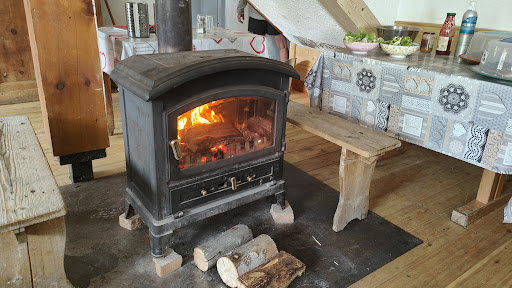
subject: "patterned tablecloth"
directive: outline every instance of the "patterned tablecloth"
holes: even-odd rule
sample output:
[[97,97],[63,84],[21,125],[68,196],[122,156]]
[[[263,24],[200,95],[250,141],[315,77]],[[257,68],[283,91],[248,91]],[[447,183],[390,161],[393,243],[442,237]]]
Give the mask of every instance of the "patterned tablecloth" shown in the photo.
[[323,52],[306,78],[305,83],[313,107],[317,107],[361,125],[450,156],[501,174],[512,174],[512,82],[492,79],[470,72],[469,65],[451,57],[418,52],[404,59],[392,58],[379,48],[363,56],[357,56],[345,48],[335,52]]
[[[138,55],[158,53],[158,44],[156,34],[151,34],[149,38],[129,38],[125,29],[110,27],[102,27],[98,29],[98,42],[102,67],[103,72],[110,74],[116,65],[118,61],[122,60],[131,56]],[[253,54],[265,57],[270,58],[270,54],[267,48],[266,37],[249,33],[239,32],[217,27],[214,27],[213,33],[203,34],[197,34],[193,28],[193,50],[207,50],[230,49],[236,49]]]

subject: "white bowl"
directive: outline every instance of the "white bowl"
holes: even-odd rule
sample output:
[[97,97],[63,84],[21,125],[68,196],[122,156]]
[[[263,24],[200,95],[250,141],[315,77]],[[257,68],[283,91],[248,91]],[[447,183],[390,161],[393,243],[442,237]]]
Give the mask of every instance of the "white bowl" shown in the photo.
[[345,46],[349,49],[354,53],[359,54],[365,54],[379,46],[380,42],[358,42],[348,43],[344,41]]
[[419,49],[419,44],[413,42],[413,46],[404,46],[392,45],[381,43],[380,45],[383,50],[391,56],[393,57],[400,58],[404,58],[409,55],[413,54],[415,52]]

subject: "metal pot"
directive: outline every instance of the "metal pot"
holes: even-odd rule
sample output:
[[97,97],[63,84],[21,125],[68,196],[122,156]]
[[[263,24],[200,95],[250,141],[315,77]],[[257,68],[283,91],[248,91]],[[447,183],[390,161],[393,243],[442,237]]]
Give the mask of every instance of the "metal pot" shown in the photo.
[[422,29],[420,28],[413,27],[399,26],[376,26],[377,34],[378,37],[382,37],[385,41],[391,40],[395,37],[410,37],[413,41],[415,38]]

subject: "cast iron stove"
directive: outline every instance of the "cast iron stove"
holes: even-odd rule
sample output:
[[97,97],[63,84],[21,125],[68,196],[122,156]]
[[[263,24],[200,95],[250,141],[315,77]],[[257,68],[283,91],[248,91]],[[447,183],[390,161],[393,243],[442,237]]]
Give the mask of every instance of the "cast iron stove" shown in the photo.
[[149,227],[152,253],[155,257],[163,256],[167,247],[168,237],[175,229],[267,196],[275,195],[277,201],[284,209],[284,182],[282,178],[283,156],[285,148],[285,124],[288,98],[289,77],[299,78],[297,72],[287,64],[234,50],[192,51],[136,56],[120,61],[110,77],[119,84],[128,182],[126,216],[130,217],[136,210]]

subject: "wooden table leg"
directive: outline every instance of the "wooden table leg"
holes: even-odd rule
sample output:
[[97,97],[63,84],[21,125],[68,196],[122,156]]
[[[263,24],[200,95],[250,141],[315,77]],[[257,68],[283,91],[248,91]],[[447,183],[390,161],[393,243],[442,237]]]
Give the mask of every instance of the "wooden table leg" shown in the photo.
[[472,222],[484,216],[508,201],[512,195],[511,193],[502,194],[503,186],[506,179],[506,175],[495,173],[489,170],[485,169],[484,170],[476,199],[465,205],[454,210],[452,214],[451,220],[460,225],[466,227]]
[[115,125],[114,118],[113,103],[111,89],[111,83],[109,74],[108,74],[104,72],[103,74],[105,94],[105,101],[107,117],[107,123],[108,133],[110,136],[114,135]]
[[379,155],[374,157],[366,158],[344,148],[342,148],[340,160],[340,168],[339,172],[340,184],[340,194],[338,206],[334,216],[332,229],[337,232],[343,229],[351,220],[356,219],[362,220],[367,217],[369,205],[369,189],[372,175]]

